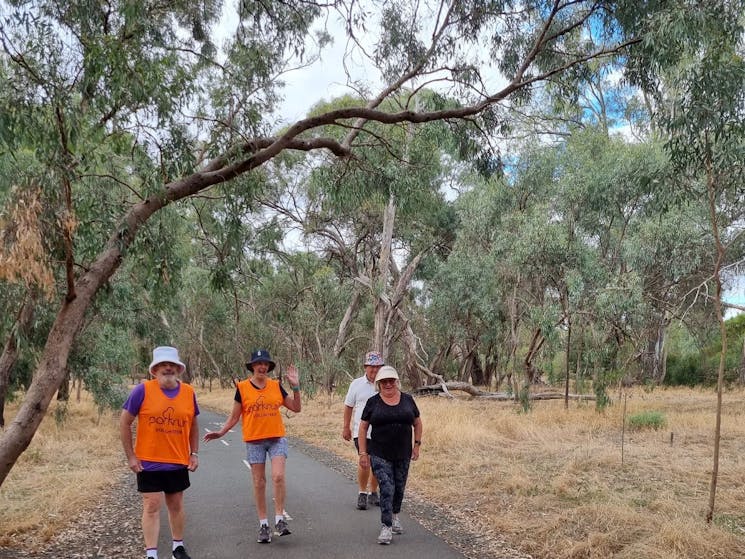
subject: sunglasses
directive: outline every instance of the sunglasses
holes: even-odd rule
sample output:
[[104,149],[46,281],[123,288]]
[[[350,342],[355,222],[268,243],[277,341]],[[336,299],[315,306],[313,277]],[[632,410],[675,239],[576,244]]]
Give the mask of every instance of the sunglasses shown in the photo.
[[391,384],[395,384],[396,380],[397,379],[391,378],[386,378],[388,379],[383,379],[378,382],[381,384],[387,385]]

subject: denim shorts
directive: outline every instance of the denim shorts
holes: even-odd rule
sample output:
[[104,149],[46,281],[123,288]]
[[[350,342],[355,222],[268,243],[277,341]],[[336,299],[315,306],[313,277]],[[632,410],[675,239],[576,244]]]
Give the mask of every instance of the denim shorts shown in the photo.
[[288,443],[285,437],[258,440],[258,441],[246,442],[247,456],[247,460],[249,464],[262,464],[266,462],[267,456],[271,459],[280,456],[287,458],[288,454]]

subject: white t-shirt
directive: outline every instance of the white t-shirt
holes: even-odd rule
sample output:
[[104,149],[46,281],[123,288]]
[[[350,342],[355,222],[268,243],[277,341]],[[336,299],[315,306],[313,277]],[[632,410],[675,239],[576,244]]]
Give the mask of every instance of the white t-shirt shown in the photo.
[[[344,402],[346,406],[354,408],[353,413],[352,437],[357,439],[358,435],[361,416],[368,398],[376,394],[374,382],[370,382],[365,374],[361,377],[354,379],[350,385],[346,396]],[[370,438],[370,432],[371,428],[368,428],[367,438]]]

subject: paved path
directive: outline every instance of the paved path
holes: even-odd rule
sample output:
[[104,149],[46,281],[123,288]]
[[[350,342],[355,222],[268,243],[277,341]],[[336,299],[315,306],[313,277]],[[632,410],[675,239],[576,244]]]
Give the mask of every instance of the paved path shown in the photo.
[[[184,494],[187,514],[186,542],[190,555],[196,559],[241,559],[251,557],[293,559],[355,559],[381,556],[390,559],[423,557],[427,559],[465,559],[462,554],[428,531],[406,514],[406,500],[401,515],[406,534],[395,537],[390,546],[378,545],[376,541],[380,526],[379,507],[373,507],[363,512],[356,509],[356,483],[291,447],[287,465],[287,511],[293,519],[290,523],[293,534],[282,537],[274,536],[270,545],[256,543],[258,523],[255,510],[250,475],[245,459],[245,448],[238,425],[220,440],[200,444],[200,469],[191,475],[192,485]],[[225,417],[202,409],[200,424],[201,430],[218,430]],[[170,535],[164,515],[159,548],[162,556],[170,545]],[[270,470],[267,466],[269,514],[273,516]]]

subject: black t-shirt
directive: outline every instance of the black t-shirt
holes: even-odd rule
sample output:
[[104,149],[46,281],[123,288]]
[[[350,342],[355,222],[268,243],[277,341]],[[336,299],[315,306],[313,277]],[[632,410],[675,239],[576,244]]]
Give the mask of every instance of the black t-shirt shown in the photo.
[[415,419],[421,416],[412,396],[406,393],[402,393],[398,405],[387,405],[378,393],[368,399],[362,414],[361,419],[370,423],[372,427],[371,439],[368,445],[368,453],[392,461],[410,459],[412,451],[412,428]]

